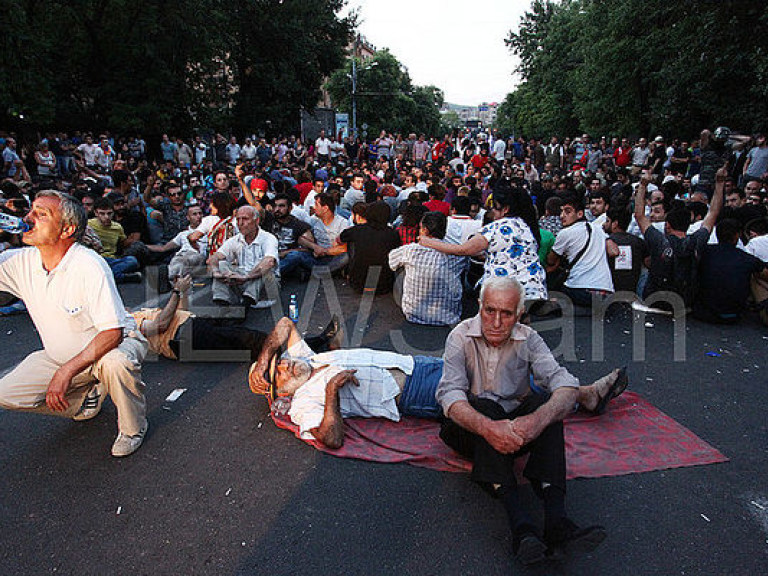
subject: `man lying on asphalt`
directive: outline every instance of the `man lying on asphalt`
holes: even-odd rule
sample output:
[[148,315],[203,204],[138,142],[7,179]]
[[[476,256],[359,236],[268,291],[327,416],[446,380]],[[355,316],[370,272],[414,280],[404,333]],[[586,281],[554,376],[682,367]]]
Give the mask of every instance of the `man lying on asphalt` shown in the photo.
[[[254,393],[292,396],[289,415],[305,439],[315,438],[331,448],[341,447],[343,440],[343,417],[383,417],[397,422],[402,415],[440,419],[442,412],[435,395],[443,370],[443,358],[403,355],[392,352],[366,349],[334,350],[317,354],[304,340],[288,318],[282,318],[264,343],[258,359],[250,368],[249,385]],[[610,400],[623,392],[627,383],[625,369],[616,369],[591,385],[578,388],[576,401],[582,409],[601,414]],[[540,338],[532,329],[520,326],[521,330]],[[287,350],[278,358],[279,349],[287,345]],[[533,365],[534,378],[538,383],[537,368]],[[534,395],[529,388],[523,395]],[[459,325],[477,320],[478,316]],[[571,376],[576,388],[579,382]]]

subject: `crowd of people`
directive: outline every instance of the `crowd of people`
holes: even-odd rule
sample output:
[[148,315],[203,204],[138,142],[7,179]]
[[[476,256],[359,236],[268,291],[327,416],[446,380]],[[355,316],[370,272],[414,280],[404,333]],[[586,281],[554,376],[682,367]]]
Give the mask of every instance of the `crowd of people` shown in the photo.
[[[2,212],[25,219],[32,229],[1,232],[0,289],[5,290],[2,315],[28,309],[45,346],[0,380],[0,406],[89,420],[97,415],[107,394],[118,409],[118,435],[111,454],[125,457],[140,448],[148,427],[140,365],[149,348],[173,360],[182,350],[246,350],[253,361],[248,382],[254,392],[294,397],[289,415],[305,434],[336,448],[343,440],[343,417],[379,416],[397,420],[402,413],[441,419],[443,441],[474,460],[473,479],[501,501],[509,517],[515,555],[525,565],[546,560],[554,549],[575,543],[594,548],[606,535],[602,526],[580,528],[565,516],[565,477],[562,420],[576,405],[599,414],[626,386],[626,374],[619,369],[590,386],[583,386],[557,362],[525,319],[633,301],[659,313],[691,313],[708,323],[734,323],[753,313],[768,325],[768,146],[764,135],[744,136],[720,128],[702,131],[697,140],[604,138],[505,138],[493,133],[454,133],[437,139],[384,132],[369,141],[320,133],[316,139],[216,137],[187,139],[165,135],[151,147],[139,136],[48,134],[33,148],[18,145],[14,135],[0,133]],[[307,343],[286,318],[269,334],[188,314],[187,303],[192,277],[211,278],[212,300],[221,309],[272,307],[280,284],[343,276],[358,293],[394,294],[407,322],[453,326],[442,360],[363,350],[338,351],[337,324]],[[146,267],[157,267],[170,295],[163,309],[126,312],[115,283],[143,281]],[[526,474],[545,505],[543,532],[520,507],[511,461],[530,451]]]
[[[51,188],[72,193],[86,208],[89,218],[83,242],[104,257],[117,282],[141,281],[144,266],[167,266],[169,280],[190,273],[207,274],[214,278],[214,301],[223,306],[242,303],[268,306],[265,285],[292,276],[303,282],[320,269],[346,276],[356,290],[395,291],[407,321],[424,324],[453,324],[461,318],[463,297],[476,294],[484,279],[511,274],[526,288],[526,301],[534,313],[557,313],[557,299],[548,295],[553,290],[568,296],[578,308],[587,308],[617,292],[629,292],[648,300],[675,293],[698,317],[715,322],[736,322],[752,307],[765,316],[766,289],[759,263],[743,255],[765,262],[768,150],[765,135],[742,136],[720,127],[714,133],[704,129],[697,140],[604,138],[505,139],[495,134],[449,134],[440,139],[383,132],[370,140],[324,134],[306,143],[300,138],[216,137],[187,139],[165,135],[151,148],[139,135],[116,139],[109,134],[48,134],[34,149],[18,149],[14,136],[2,134],[4,211],[23,216],[37,189]],[[3,246],[20,246],[19,236],[5,234]],[[738,268],[733,274],[720,274],[725,265]]]

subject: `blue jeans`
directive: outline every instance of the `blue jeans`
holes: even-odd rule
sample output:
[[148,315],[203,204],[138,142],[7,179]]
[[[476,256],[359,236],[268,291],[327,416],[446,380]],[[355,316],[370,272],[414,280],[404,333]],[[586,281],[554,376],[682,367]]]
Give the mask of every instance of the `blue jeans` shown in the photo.
[[412,374],[407,377],[405,384],[398,403],[399,412],[404,416],[414,416],[423,418],[438,419],[443,412],[437,402],[435,394],[442,375],[443,367],[443,359],[439,357],[432,357],[416,355],[414,359],[414,368]]
[[295,250],[286,254],[280,261],[280,276],[284,277],[293,273],[298,270],[303,269],[309,272],[316,266],[328,266],[329,270],[333,272],[342,268],[348,263],[348,256],[346,253],[335,256],[329,256],[320,258],[316,258],[312,252],[301,250]]
[[137,259],[132,256],[128,256],[121,258],[104,258],[112,271],[116,282],[119,282],[123,280],[126,274],[138,271],[139,269],[139,264]]

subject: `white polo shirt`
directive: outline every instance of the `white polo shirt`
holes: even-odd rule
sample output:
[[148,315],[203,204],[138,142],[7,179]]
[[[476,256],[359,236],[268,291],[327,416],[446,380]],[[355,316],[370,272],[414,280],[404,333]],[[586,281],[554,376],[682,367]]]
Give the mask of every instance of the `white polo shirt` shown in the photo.
[[[276,237],[260,228],[254,240],[249,244],[241,233],[225,241],[219,249],[219,253],[223,255],[227,262],[235,266],[244,274],[251,272],[264,258],[270,256],[274,258],[276,262],[279,262],[278,248],[278,241]],[[276,271],[280,269],[276,267]]]
[[47,273],[43,267],[39,250],[34,247],[4,252],[0,258],[0,289],[10,292],[24,301],[40,336],[46,353],[57,363],[64,364],[83,350],[99,332],[116,328],[131,330],[136,324],[129,320],[114,281],[113,274],[102,257],[77,242],[67,252],[56,268]]

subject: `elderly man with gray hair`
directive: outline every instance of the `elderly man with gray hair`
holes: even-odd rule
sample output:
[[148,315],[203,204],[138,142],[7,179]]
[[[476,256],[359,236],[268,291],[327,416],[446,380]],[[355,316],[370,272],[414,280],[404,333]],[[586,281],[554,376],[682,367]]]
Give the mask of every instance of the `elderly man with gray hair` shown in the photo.
[[11,292],[25,302],[43,344],[43,349],[32,353],[0,380],[0,407],[12,410],[28,411],[86,420],[97,416],[106,395],[110,396],[117,409],[119,434],[112,447],[112,455],[118,457],[128,456],[141,447],[147,428],[144,386],[141,380],[141,365],[149,345],[126,311],[116,288],[112,273],[104,260],[93,251],[78,243],[86,228],[86,214],[81,204],[71,196],[47,189],[38,194],[26,219],[32,228],[23,234],[23,240],[30,247],[6,252],[0,258],[0,290]]
[[222,244],[218,251],[209,258],[207,262],[213,278],[213,299],[215,303],[226,306],[237,304],[254,305],[259,301],[259,294],[265,279],[272,274],[279,274],[278,261],[278,241],[275,236],[259,228],[260,215],[257,209],[251,206],[242,206],[237,211],[236,216],[239,233]]
[[[506,510],[512,534],[512,547],[515,557],[524,565],[538,563],[567,547],[594,548],[606,537],[605,529],[599,526],[579,528],[565,514],[566,469],[565,446],[562,421],[579,401],[591,408],[589,403],[601,398],[596,408],[622,392],[626,385],[626,373],[621,369],[591,387],[580,388],[578,380],[556,361],[541,336],[530,327],[517,323],[524,308],[524,290],[515,279],[493,276],[482,285],[479,314],[459,324],[448,337],[445,348],[443,373],[435,395],[447,419],[443,422],[440,435],[444,442],[473,461],[472,480],[499,499]],[[523,473],[544,505],[544,531],[542,539],[532,519],[521,506],[514,467],[515,459],[527,454],[528,459]],[[545,394],[531,393],[531,378]],[[595,388],[590,395],[585,394],[587,388]]]

